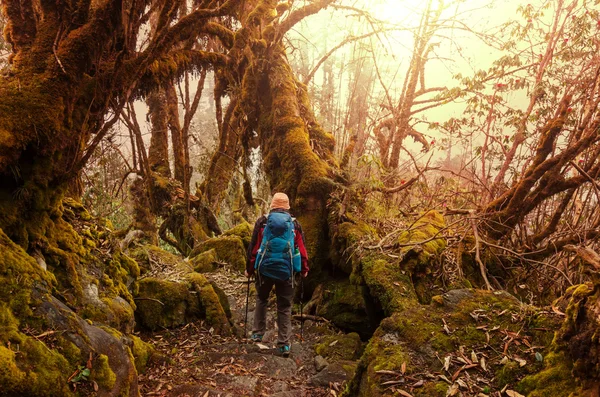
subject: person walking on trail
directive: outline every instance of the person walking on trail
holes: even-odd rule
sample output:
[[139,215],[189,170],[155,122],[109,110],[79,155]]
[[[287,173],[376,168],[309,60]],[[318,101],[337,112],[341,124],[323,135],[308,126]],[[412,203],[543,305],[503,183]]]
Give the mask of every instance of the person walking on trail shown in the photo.
[[290,340],[292,335],[291,316],[292,301],[294,294],[294,275],[300,272],[302,277],[306,277],[309,271],[307,254],[301,224],[289,213],[290,207],[288,195],[281,193],[275,193],[271,202],[269,214],[258,219],[254,227],[252,239],[247,252],[246,277],[250,278],[256,274],[256,288],[257,294],[253,328],[251,339],[256,342],[261,342],[266,329],[266,317],[267,305],[270,292],[274,285],[277,299],[278,350],[284,357],[288,357],[290,353]]

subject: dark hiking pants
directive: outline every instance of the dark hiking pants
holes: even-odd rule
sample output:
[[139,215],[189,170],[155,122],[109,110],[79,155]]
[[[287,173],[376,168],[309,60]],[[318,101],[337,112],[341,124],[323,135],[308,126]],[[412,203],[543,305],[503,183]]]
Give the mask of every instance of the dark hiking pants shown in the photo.
[[277,280],[262,275],[256,278],[256,288],[257,292],[256,307],[254,317],[253,333],[263,335],[266,330],[266,322],[267,306],[270,292],[274,284],[277,298],[277,304],[278,346],[286,345],[290,345],[291,335],[292,335],[291,316],[292,301],[294,292],[291,278],[285,281]]

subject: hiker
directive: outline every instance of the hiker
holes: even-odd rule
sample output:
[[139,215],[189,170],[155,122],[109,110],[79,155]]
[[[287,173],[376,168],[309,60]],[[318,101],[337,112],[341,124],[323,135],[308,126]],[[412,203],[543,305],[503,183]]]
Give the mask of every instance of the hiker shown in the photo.
[[251,242],[248,248],[247,254],[246,277],[250,278],[256,273],[256,286],[257,296],[251,340],[255,342],[261,342],[266,329],[266,316],[268,297],[274,285],[277,299],[278,350],[284,357],[288,357],[290,353],[290,341],[292,333],[291,318],[291,311],[294,292],[294,275],[299,272],[304,279],[309,271],[307,254],[301,225],[289,213],[290,206],[288,196],[283,193],[276,193],[271,202],[269,214],[258,219],[255,225]]

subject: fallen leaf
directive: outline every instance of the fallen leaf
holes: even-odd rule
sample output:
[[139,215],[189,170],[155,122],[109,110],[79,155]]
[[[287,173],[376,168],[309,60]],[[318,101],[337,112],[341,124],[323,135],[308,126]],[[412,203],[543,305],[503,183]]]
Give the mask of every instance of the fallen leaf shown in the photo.
[[204,397],[208,397],[209,395],[209,391],[205,391],[207,392],[202,396]]
[[506,390],[506,395],[510,397],[525,397],[525,396],[517,392],[510,390]]
[[455,383],[451,385],[451,386],[448,390],[446,395],[447,397],[451,397],[457,395],[459,392],[459,387],[457,383]]
[[452,383],[445,375],[438,375],[439,378],[443,380],[449,384],[453,384]]
[[480,361],[480,365],[483,370],[486,371],[487,371],[486,362],[484,357],[482,357]]
[[471,356],[471,361],[476,363],[478,360],[477,355],[472,349]]
[[406,362],[403,362],[401,366],[401,370],[402,374],[405,374],[406,370]]
[[265,350],[269,350],[269,347],[265,345],[260,343],[256,343],[256,345],[260,348],[258,349]]
[[405,382],[404,379],[399,379],[401,380],[394,380],[381,383],[382,386],[387,386],[401,384]]
[[519,357],[515,356],[514,355],[513,359],[518,362],[520,367],[525,367],[523,366],[527,365],[527,361]]
[[336,340],[332,342],[329,344],[330,347],[335,346],[338,342],[338,340]]
[[379,370],[375,372],[377,373],[375,374],[384,375],[401,375],[398,372],[389,370]]
[[398,390],[398,392],[401,396],[408,397],[414,397],[411,394],[403,390]]
[[446,356],[444,362],[444,370],[448,372],[449,370],[450,365],[451,361],[451,356]]

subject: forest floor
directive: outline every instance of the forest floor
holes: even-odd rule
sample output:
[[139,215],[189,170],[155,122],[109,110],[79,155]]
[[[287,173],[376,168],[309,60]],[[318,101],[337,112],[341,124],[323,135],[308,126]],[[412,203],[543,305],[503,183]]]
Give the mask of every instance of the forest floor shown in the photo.
[[[339,332],[328,324],[316,323],[309,320],[305,321],[302,341],[300,334],[300,323],[293,320],[294,335],[290,358],[280,356],[275,346],[277,334],[275,321],[276,311],[274,299],[271,299],[267,318],[268,330],[261,344],[255,344],[242,338],[246,299],[246,284],[232,273],[223,269],[205,276],[214,281],[227,294],[231,308],[233,322],[238,335],[233,337],[224,337],[215,334],[204,326],[201,320],[179,328],[140,335],[143,340],[153,345],[162,358],[151,362],[145,373],[139,375],[140,392],[144,396],[197,396],[202,397],[253,396],[306,397],[337,396],[348,376],[338,365],[328,365],[319,358],[319,372],[315,363],[315,346],[327,336],[335,335]],[[248,316],[248,332],[250,332],[253,317],[255,295],[251,292]]]

